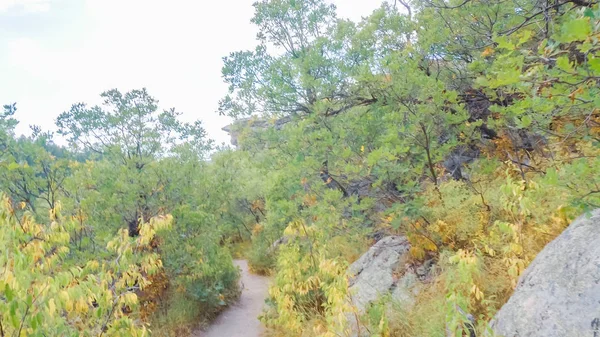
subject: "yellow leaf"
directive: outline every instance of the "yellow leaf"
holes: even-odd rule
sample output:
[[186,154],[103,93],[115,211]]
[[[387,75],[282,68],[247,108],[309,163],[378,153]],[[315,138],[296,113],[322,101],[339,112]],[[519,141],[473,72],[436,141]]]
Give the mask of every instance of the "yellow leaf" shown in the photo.
[[72,312],[73,310],[74,305],[73,301],[69,300],[67,300],[65,304],[65,308],[67,312]]
[[50,316],[52,317],[56,311],[56,305],[54,299],[50,299],[48,303],[48,311]]
[[67,302],[69,301],[70,297],[68,293],[68,292],[63,290],[59,293],[59,297],[61,301],[66,303]]
[[136,294],[129,292],[124,295],[124,303],[127,305],[133,305],[137,303],[137,298]]
[[76,302],[75,307],[77,312],[84,313],[88,311],[88,305],[85,300],[86,299],[81,298]]
[[481,54],[482,57],[486,57],[494,54],[494,49],[490,48],[492,47],[489,47],[485,48],[483,52]]

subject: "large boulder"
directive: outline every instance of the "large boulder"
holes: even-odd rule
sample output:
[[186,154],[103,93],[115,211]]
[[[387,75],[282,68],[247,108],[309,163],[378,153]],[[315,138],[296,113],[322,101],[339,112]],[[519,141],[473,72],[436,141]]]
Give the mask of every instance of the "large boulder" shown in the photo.
[[285,124],[291,121],[291,117],[285,117],[278,119],[272,120],[264,118],[259,118],[253,115],[253,117],[237,119],[233,123],[222,128],[222,130],[226,132],[230,135],[231,139],[230,141],[233,146],[239,146],[238,141],[241,134],[245,131],[252,133],[254,133],[266,130],[270,128],[274,128],[277,130],[281,130]]
[[417,290],[416,286],[419,280],[423,276],[418,273],[426,273],[429,263],[426,267],[414,268],[409,264],[409,256],[410,244],[404,236],[389,236],[381,239],[356,261],[350,266],[348,271],[350,278],[350,291],[352,302],[360,312],[364,312],[370,303],[382,296],[390,294],[396,300],[411,303]]
[[527,337],[532,336],[555,337],[587,336],[600,337],[600,210],[595,210],[590,215],[583,215],[576,220],[559,236],[542,250],[522,275],[512,296],[497,314],[491,324],[492,329],[497,335],[507,337]]

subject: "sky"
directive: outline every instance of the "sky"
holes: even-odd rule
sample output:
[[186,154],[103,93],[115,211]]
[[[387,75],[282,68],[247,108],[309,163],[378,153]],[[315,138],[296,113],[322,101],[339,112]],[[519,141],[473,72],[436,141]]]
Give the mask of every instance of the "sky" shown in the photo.
[[[16,116],[20,123],[16,132],[28,134],[31,124],[40,125],[43,130],[55,130],[54,119],[74,103],[83,102],[92,105],[100,103],[100,93],[115,87],[123,92],[144,87],[159,101],[159,106],[164,109],[174,107],[183,114],[181,118],[185,121],[202,120],[209,137],[220,143],[229,141],[229,136],[220,129],[232,120],[217,114],[218,101],[227,93],[227,86],[221,79],[222,58],[233,51],[253,49],[256,44],[256,29],[250,22],[254,12],[252,4],[255,0],[204,1],[200,0],[0,0],[0,105],[16,102],[18,110]],[[381,0],[331,0],[338,8],[338,16],[358,21],[381,5]]]

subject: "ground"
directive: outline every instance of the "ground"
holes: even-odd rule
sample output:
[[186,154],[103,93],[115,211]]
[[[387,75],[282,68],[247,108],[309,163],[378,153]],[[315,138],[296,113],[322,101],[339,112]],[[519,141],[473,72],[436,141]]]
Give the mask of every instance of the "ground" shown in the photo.
[[269,278],[252,274],[249,271],[247,261],[243,260],[235,260],[233,263],[241,269],[241,282],[242,292],[239,301],[225,311],[204,331],[197,331],[191,336],[196,337],[260,337],[264,332],[264,328],[257,318],[261,312],[268,293],[268,286]]

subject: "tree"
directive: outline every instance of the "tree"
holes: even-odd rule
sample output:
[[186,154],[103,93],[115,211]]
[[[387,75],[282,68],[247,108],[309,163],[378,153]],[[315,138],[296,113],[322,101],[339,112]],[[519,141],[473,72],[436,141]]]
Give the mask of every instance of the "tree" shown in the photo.
[[8,147],[8,143],[14,134],[14,128],[18,123],[18,121],[12,117],[15,113],[17,109],[16,107],[16,103],[11,104],[3,106],[3,111],[0,115],[0,156],[6,151]]
[[[205,139],[206,133],[199,121],[192,124],[179,122],[177,118],[180,114],[174,108],[158,113],[158,101],[148,94],[145,89],[131,91],[124,94],[115,89],[100,94],[104,98],[103,107],[97,106],[89,108],[83,103],[74,104],[70,111],[62,113],[56,121],[60,134],[66,136],[73,147],[88,150],[103,156],[106,160],[98,163],[94,185],[101,195],[112,195],[110,199],[104,198],[105,210],[118,213],[128,225],[130,236],[139,235],[139,224],[160,213],[169,206],[161,204],[166,184],[170,181],[168,175],[161,171],[161,160],[174,155],[184,147],[195,152],[197,158],[202,159],[211,148],[211,142]],[[113,217],[109,213],[104,216]]]
[[3,106],[3,111],[0,115],[0,129],[4,131],[12,131],[14,128],[18,123],[19,122],[15,119],[13,117],[17,110],[16,106],[16,102],[12,104],[6,105]]
[[[24,202],[30,211],[44,219],[46,213],[38,210],[41,200],[45,210],[54,209],[65,180],[70,174],[68,154],[53,144],[50,134],[40,133],[29,137],[22,136],[17,139],[7,137],[7,147],[0,163],[0,181],[14,202]],[[61,153],[65,158],[57,158],[45,149],[51,149],[56,153]]]
[[148,163],[170,154],[176,149],[177,145],[185,142],[194,144],[198,152],[202,157],[210,147],[210,143],[205,140],[206,133],[199,120],[193,124],[179,122],[177,118],[182,115],[173,108],[159,113],[156,99],[149,95],[146,89],[133,90],[124,94],[114,89],[100,94],[104,100],[103,107],[95,106],[90,108],[84,103],[74,104],[70,110],[61,114],[56,121],[60,134],[67,137],[72,146],[93,151],[99,154],[108,155],[126,165],[132,163],[139,171]]
[[356,28],[351,22],[337,20],[334,6],[321,0],[273,1],[264,0],[254,4],[255,14],[252,21],[261,29],[257,37],[259,44],[254,51],[244,51],[234,52],[224,59],[223,78],[229,85],[229,94],[220,101],[219,112],[235,117],[260,113],[277,116],[288,115],[303,115],[317,113],[328,115],[335,115],[352,107],[371,103],[375,98],[353,95],[354,85],[352,73],[360,68],[361,55],[357,53],[350,54],[350,39]]

